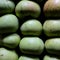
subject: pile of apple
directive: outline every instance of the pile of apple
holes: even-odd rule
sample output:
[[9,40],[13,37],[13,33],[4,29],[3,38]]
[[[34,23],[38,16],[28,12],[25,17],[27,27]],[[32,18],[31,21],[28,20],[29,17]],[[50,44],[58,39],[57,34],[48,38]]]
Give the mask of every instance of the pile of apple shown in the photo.
[[[43,1],[41,0],[40,1],[38,0],[34,1],[28,0],[14,1],[16,0],[0,0],[0,60],[60,60],[60,40],[59,42],[60,38],[60,0],[48,0],[44,2],[46,3],[42,4]],[[43,56],[42,57],[42,58],[39,57]],[[43,24],[42,22],[43,19]]]
[[50,0],[46,1],[46,2],[43,8],[43,9],[46,19],[43,25],[43,28],[45,35],[49,37],[50,38],[46,39],[45,44],[45,48],[48,54],[49,55],[46,54],[43,59],[44,60],[60,60],[60,1],[58,0]]

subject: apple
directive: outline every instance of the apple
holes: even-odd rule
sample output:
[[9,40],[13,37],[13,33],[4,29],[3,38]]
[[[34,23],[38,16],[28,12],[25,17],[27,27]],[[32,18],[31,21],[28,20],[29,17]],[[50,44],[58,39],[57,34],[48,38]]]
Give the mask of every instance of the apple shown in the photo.
[[15,10],[16,14],[19,18],[23,18],[29,16],[36,18],[39,17],[40,13],[41,13],[41,9],[39,5],[35,2],[31,1],[20,1],[16,6]]
[[7,0],[2,0],[4,1],[0,0],[0,15],[4,14],[8,14],[13,12],[15,8],[15,3],[13,1]]
[[49,18],[53,17],[51,18],[55,18],[60,17],[60,0],[50,0],[46,1],[46,3],[44,5],[43,9],[45,16],[45,17]]
[[35,55],[39,55],[43,52],[44,48],[44,42],[42,41],[43,40],[37,37],[25,37],[23,38],[22,38],[20,42],[19,47],[22,53]]
[[18,56],[16,52],[12,50],[9,50],[5,48],[1,47],[0,50],[0,60],[18,60]]
[[12,34],[7,36],[1,40],[3,44],[2,45],[6,47],[14,49],[15,48],[19,45],[20,41],[20,36],[19,35],[15,33],[16,34]]
[[17,31],[19,26],[18,18],[16,16],[12,14],[7,14],[0,17],[0,32],[1,34],[6,33],[12,33]]
[[47,39],[45,42],[45,48],[47,52],[51,54],[60,55],[60,38],[49,38],[51,39]]
[[56,20],[50,19],[52,20],[46,20],[43,25],[43,30],[46,35],[46,36],[53,37],[60,36],[60,19],[54,19]]
[[21,25],[20,29],[23,35],[34,35],[32,36],[36,35],[34,36],[40,36],[42,31],[42,26],[41,22],[35,19],[30,19],[26,21]]

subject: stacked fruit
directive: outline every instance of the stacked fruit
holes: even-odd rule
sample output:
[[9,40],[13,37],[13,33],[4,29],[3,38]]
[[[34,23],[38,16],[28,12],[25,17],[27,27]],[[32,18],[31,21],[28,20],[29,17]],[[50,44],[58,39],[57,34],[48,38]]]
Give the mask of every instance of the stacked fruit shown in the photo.
[[[39,1],[39,0],[32,1],[28,0],[17,1],[15,0],[0,0],[0,60],[38,60],[42,59],[40,60],[44,59],[42,60],[59,60],[60,58],[59,59],[60,51],[60,40],[59,42],[60,38],[60,0],[47,0],[45,4],[44,4],[42,0]],[[44,43],[43,38],[45,41],[45,45],[44,47]],[[43,58],[41,59],[41,56],[43,56]],[[43,20],[46,19],[45,21]],[[45,51],[44,49],[45,46]]]
[[15,32],[18,30],[19,25],[18,18],[13,14],[15,7],[15,3],[13,1],[7,0],[2,0],[4,1],[0,0],[0,60],[18,60],[18,54],[16,53],[15,49],[19,44],[20,40],[20,36]]
[[[21,19],[23,19],[29,17],[28,19],[23,22],[20,28],[21,32],[23,36],[23,37],[20,42],[19,46],[20,50],[23,54],[23,55],[19,57],[19,60],[39,60],[39,56],[38,58],[37,55],[39,55],[43,52],[44,48],[44,44],[42,40],[43,39],[41,39],[37,36],[40,36],[42,31],[42,26],[41,22],[36,19],[37,18],[39,17],[41,10],[40,6],[35,2],[31,1],[20,1],[17,5],[15,11],[16,11],[16,15]],[[35,56],[35,55],[36,55],[37,56]]]
[[47,39],[45,42],[45,47],[46,51],[50,54],[48,55],[46,55],[43,60],[59,60],[60,58],[59,59],[60,51],[60,40],[59,42],[60,38],[60,0],[49,0],[45,3],[44,7],[44,11],[45,17],[48,19],[44,22],[43,27],[43,29],[46,36],[50,37],[50,39]]
[[[0,60],[39,60],[41,59],[37,56],[39,55],[43,52],[44,48],[44,42],[39,37],[41,34],[42,30],[42,26],[41,22],[37,19],[40,15],[41,13],[41,9],[39,4],[35,2],[31,1],[18,1],[16,4],[16,1],[6,0],[2,0],[4,1],[0,0],[0,17],[1,15],[0,20]],[[20,52],[21,50],[22,55],[18,54],[17,55],[16,49]],[[23,37],[20,38],[19,32],[21,31]],[[22,24],[20,27],[20,22],[22,22]],[[23,20],[23,22],[21,21],[19,20]]]

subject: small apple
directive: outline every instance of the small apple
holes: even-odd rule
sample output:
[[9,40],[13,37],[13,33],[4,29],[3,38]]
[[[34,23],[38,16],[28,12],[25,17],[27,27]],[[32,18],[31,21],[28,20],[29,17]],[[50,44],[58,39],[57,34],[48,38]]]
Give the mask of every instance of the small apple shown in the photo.
[[43,59],[44,60],[60,60],[60,58],[55,56],[53,56],[45,55]]
[[13,12],[15,8],[15,5],[13,1],[7,0],[2,0],[4,1],[0,0],[0,15],[4,14],[8,14]]
[[1,40],[3,44],[2,45],[6,47],[14,49],[15,48],[19,45],[20,41],[20,36],[17,34],[12,34],[10,35],[9,35],[4,38],[2,39],[4,40]]
[[43,9],[45,16],[45,17],[49,18],[53,17],[51,18],[55,18],[60,17],[60,0],[50,0],[46,1],[46,3],[44,5]]
[[40,13],[41,13],[41,9],[39,5],[35,2],[31,1],[20,1],[16,6],[15,10],[16,14],[19,18],[23,18],[29,16],[36,18],[39,17]]
[[18,20],[18,19],[15,15],[11,14],[7,14],[0,17],[0,32],[1,34],[5,33],[9,33],[16,32],[18,28],[19,25]]
[[60,55],[60,38],[49,38],[51,39],[47,39],[45,42],[45,48],[47,52],[51,54]]

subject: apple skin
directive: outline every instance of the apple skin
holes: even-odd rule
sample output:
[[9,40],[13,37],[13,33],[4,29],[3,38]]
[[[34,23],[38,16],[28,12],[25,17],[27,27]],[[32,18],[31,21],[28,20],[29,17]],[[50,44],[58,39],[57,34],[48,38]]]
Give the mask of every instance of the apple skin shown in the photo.
[[0,60],[18,60],[18,56],[16,52],[13,50],[9,50],[5,48],[1,47],[0,50]]
[[51,54],[60,55],[60,38],[49,38],[51,39],[47,39],[45,42],[45,48],[47,52]]
[[37,57],[33,57],[27,56],[20,56],[18,60],[41,60]]
[[42,32],[42,26],[41,22],[35,19],[31,19],[26,21],[21,25],[20,29],[23,35],[29,35],[36,36],[40,36]]
[[60,17],[60,0],[50,0],[46,1],[46,3],[44,5],[43,9],[45,17],[50,18],[56,18]]
[[46,36],[51,37],[53,37],[60,36],[60,19],[55,19],[57,20],[46,20],[43,25],[43,30]]
[[12,33],[17,31],[19,26],[18,18],[14,15],[12,14],[7,14],[0,17],[0,34],[7,33]]
[[60,58],[55,56],[53,56],[45,55],[43,59],[44,60],[60,60]]
[[7,14],[8,14],[13,12],[15,8],[15,5],[13,1],[7,0],[2,0],[4,1],[0,0],[0,15],[4,14],[2,15]]
[[40,17],[39,16],[41,12],[41,9],[39,5],[36,3],[32,1],[20,1],[16,6],[15,10],[16,14],[16,16],[20,17],[18,18],[23,18],[29,16],[33,17],[34,18]]
[[26,37],[22,38],[22,40],[20,42],[19,47],[22,53],[30,54],[35,55],[39,55],[43,52],[44,48],[44,44],[42,40],[40,38],[36,37]]

